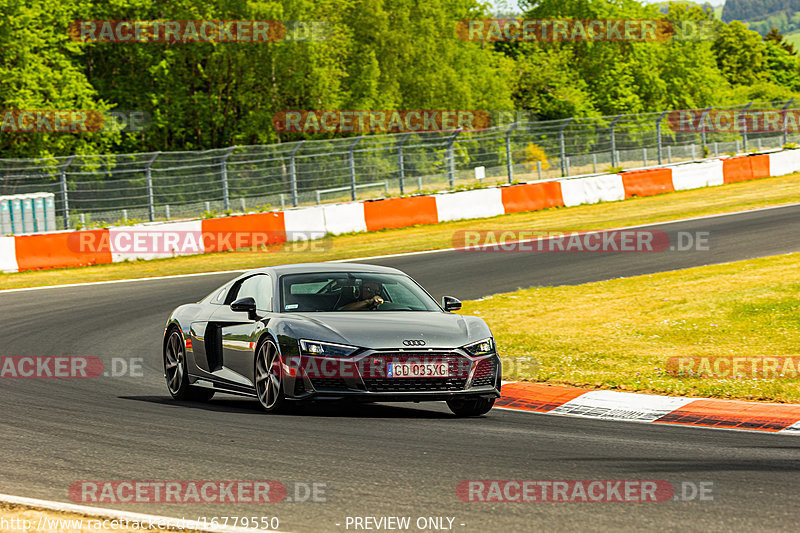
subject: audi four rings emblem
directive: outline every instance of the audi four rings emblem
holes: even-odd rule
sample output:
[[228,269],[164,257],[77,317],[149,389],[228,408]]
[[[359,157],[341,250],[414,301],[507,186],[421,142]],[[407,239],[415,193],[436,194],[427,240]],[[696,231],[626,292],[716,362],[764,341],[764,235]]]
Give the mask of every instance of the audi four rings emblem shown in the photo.
[[406,346],[423,346],[427,343],[423,340],[404,340],[403,343]]

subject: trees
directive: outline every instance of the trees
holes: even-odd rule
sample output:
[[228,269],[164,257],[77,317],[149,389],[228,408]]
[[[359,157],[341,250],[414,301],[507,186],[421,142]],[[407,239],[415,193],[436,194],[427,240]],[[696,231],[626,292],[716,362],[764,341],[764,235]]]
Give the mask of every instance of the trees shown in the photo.
[[[15,134],[0,137],[1,157],[116,151],[129,152],[184,150],[291,141],[304,136],[276,131],[271,120],[276,111],[298,109],[427,109],[526,110],[544,119],[606,115],[710,106],[751,94],[800,91],[798,56],[776,30],[763,39],[740,23],[715,22],[709,10],[687,3],[670,3],[664,15],[656,7],[629,0],[532,0],[524,3],[526,18],[665,19],[718,25],[714,41],[671,40],[650,42],[477,42],[460,39],[455,30],[458,20],[489,18],[488,8],[476,0],[270,0],[255,2],[227,0],[178,0],[166,3],[153,0],[31,0],[0,0],[0,81],[2,109],[114,109],[147,111],[153,119],[148,129],[138,132],[79,134]],[[279,43],[80,43],[69,40],[66,27],[74,20],[127,20],[282,20],[292,31]],[[306,40],[302,29],[314,24],[319,33]],[[779,7],[798,0],[769,0]],[[332,134],[311,135],[321,139]]]
[[[101,112],[108,109],[109,105],[89,82],[83,70],[81,52],[78,46],[69,40],[66,30],[80,4],[72,2],[49,2],[42,0],[23,2],[19,0],[0,0],[0,110],[95,110]],[[28,157],[83,153],[109,149],[116,135],[109,132],[82,134],[37,132],[23,133],[5,128],[0,138],[0,152],[6,157]]]

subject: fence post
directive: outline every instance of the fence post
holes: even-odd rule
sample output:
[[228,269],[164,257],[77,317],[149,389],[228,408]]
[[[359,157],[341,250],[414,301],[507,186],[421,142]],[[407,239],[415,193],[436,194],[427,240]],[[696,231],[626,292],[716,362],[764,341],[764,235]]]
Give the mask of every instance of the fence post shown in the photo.
[[564,130],[569,123],[572,122],[573,118],[567,118],[564,122],[559,128],[558,134],[559,136],[559,144],[560,158],[561,174],[564,178],[567,174],[565,147]]
[[224,210],[230,210],[229,191],[227,169],[227,163],[226,163],[232,152],[237,146],[231,146],[225,153],[220,164],[221,168],[222,187],[223,197],[223,206]]
[[740,121],[740,125],[742,129],[742,151],[747,152],[747,131],[746,114],[753,102],[749,102],[743,109],[739,116]]
[[461,132],[461,128],[457,128],[452,134],[448,140],[446,149],[447,153],[448,167],[448,179],[449,187],[452,188],[454,187],[454,152],[453,148],[457,135]]
[[298,151],[302,145],[306,141],[302,140],[297,142],[290,154],[290,182],[292,202],[293,206],[296,207],[298,206],[298,200],[297,181],[295,160],[295,156]]
[[60,181],[63,205],[64,205],[64,211],[63,215],[64,229],[70,229],[69,218],[69,210],[68,191],[66,175],[66,169],[77,156],[73,155],[68,158],[60,169]]
[[155,217],[154,204],[153,186],[152,182],[151,167],[156,158],[159,156],[160,152],[156,152],[147,163],[145,168],[146,176],[146,187],[148,202],[148,215],[149,221],[153,222]]
[[662,147],[661,124],[664,117],[670,112],[664,110],[660,115],[656,121],[656,130],[657,152],[657,157],[658,165],[661,165],[663,161]]
[[398,159],[399,181],[399,186],[401,195],[405,194],[404,189],[405,172],[404,163],[404,157],[403,146],[410,136],[411,135],[410,131],[402,136],[397,148],[398,150]]
[[354,151],[355,147],[361,139],[362,137],[360,136],[355,138],[353,142],[350,145],[348,151],[349,168],[350,174],[350,180],[351,200],[354,201],[356,200],[356,181],[354,161]]
[[618,155],[616,150],[615,127],[623,115],[617,115],[611,123],[609,128],[611,148],[611,167],[617,167],[618,161]]
[[705,121],[705,119],[708,113],[712,110],[713,106],[710,106],[704,110],[700,117],[699,122],[701,129],[701,142],[703,147],[705,147],[707,143]]
[[783,111],[783,140],[782,145],[786,145],[788,142],[788,107],[792,104],[794,99],[790,99],[783,108],[782,113]]
[[513,182],[513,163],[511,149],[511,144],[510,137],[519,124],[518,122],[514,122],[505,133],[505,143],[507,163],[507,178],[509,184]]

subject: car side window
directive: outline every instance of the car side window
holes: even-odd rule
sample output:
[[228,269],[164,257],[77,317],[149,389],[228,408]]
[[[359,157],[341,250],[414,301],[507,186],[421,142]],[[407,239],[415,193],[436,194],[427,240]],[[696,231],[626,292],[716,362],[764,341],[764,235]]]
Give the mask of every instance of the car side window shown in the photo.
[[272,285],[270,277],[264,274],[258,274],[245,279],[232,289],[232,294],[226,299],[231,303],[236,300],[247,297],[252,297],[256,302],[257,309],[267,311],[271,311],[272,289]]

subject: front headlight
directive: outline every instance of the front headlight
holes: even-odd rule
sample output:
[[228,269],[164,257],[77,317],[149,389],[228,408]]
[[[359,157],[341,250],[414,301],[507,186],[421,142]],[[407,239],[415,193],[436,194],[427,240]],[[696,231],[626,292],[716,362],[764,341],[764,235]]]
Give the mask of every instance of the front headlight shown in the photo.
[[335,357],[346,357],[351,355],[359,349],[358,347],[310,340],[299,339],[300,352],[304,355]]
[[495,352],[495,346],[493,338],[490,337],[463,347],[467,352],[474,356],[480,356],[487,355],[491,354]]

